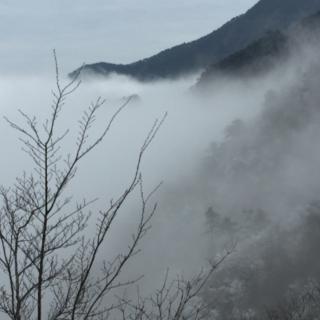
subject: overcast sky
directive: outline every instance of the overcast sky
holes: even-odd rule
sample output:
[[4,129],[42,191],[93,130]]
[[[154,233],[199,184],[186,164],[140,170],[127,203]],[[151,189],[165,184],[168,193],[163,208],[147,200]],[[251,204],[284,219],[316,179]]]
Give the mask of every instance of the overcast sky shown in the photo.
[[36,73],[50,69],[51,50],[56,47],[60,61],[67,73],[84,62],[88,63],[102,61],[125,63],[149,56],[174,45],[193,40],[214,30],[231,18],[244,12],[252,6],[258,0],[99,0],[30,0],[26,1],[10,0],[0,0],[0,28],[1,32],[0,51],[0,73],[32,72]]

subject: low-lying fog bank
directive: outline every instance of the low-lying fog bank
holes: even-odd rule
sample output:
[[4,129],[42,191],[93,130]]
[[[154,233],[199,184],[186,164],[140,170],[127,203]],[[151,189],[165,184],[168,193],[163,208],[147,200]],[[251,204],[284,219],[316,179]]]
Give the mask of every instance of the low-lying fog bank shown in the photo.
[[[232,243],[237,242],[237,249],[208,285],[203,297],[209,302],[216,317],[234,317],[241,314],[262,314],[265,306],[274,306],[294,286],[305,286],[309,277],[318,280],[319,262],[316,249],[319,236],[319,200],[320,182],[318,170],[320,154],[317,144],[320,128],[319,64],[308,58],[302,67],[297,68],[296,59],[289,65],[264,77],[243,81],[229,79],[216,84],[206,96],[195,95],[189,90],[195,82],[195,77],[174,81],[142,84],[127,78],[115,76],[105,80],[86,82],[68,99],[59,119],[59,128],[68,127],[72,130],[64,145],[65,153],[72,152],[77,122],[83,110],[99,95],[106,99],[92,130],[92,138],[99,133],[108,119],[129,96],[135,95],[118,117],[105,141],[84,160],[70,190],[75,199],[100,197],[99,203],[94,205],[93,210],[117,196],[128,184],[134,169],[139,149],[156,118],[161,118],[168,111],[168,116],[144,158],[142,170],[146,189],[150,189],[161,181],[165,182],[155,196],[159,206],[150,231],[142,246],[143,250],[126,271],[128,277],[146,274],[141,283],[142,289],[149,292],[159,285],[168,266],[172,273],[190,275],[198,271],[206,262]],[[17,108],[43,119],[48,115],[51,100],[51,89],[54,85],[54,79],[21,76],[0,78],[0,114],[20,123]],[[32,169],[30,161],[22,152],[15,132],[2,120],[0,131],[1,156],[0,161],[2,184],[9,186],[17,175]],[[134,198],[126,206],[121,214],[105,248],[106,257],[126,247],[137,218]]]

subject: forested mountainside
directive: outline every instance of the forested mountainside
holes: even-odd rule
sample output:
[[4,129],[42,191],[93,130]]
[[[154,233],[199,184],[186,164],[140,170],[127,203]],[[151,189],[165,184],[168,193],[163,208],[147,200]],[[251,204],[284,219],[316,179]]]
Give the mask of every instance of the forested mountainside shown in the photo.
[[210,85],[210,81],[217,79],[222,76],[240,77],[245,76],[258,76],[264,73],[272,70],[281,64],[290,57],[290,53],[295,51],[306,44],[308,38],[314,38],[318,37],[320,25],[320,12],[316,13],[303,19],[288,29],[272,31],[265,34],[264,36],[250,44],[245,48],[229,56],[222,60],[207,67],[201,76],[197,84],[199,88],[203,86]]

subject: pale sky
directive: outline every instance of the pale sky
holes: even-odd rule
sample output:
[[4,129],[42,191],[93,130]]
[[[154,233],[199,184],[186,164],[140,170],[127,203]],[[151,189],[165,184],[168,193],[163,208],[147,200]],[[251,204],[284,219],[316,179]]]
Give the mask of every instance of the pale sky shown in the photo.
[[10,0],[0,0],[0,28],[1,32],[0,51],[0,73],[32,73],[45,72],[50,69],[52,60],[51,53],[53,47],[57,50],[60,62],[66,73],[84,63],[103,61],[121,63],[126,63],[147,57],[169,47],[192,40],[211,32],[233,17],[242,13],[249,9],[257,0],[123,0],[30,0],[26,1]]

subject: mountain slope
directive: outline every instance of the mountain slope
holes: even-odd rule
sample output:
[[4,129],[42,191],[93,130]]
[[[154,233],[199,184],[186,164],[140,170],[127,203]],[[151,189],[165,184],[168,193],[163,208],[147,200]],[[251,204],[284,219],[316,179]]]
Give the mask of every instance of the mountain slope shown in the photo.
[[281,62],[289,57],[293,41],[295,44],[294,49],[296,50],[303,45],[302,43],[319,41],[320,19],[320,12],[302,19],[288,30],[276,31],[269,32],[259,39],[250,44],[245,48],[238,51],[216,63],[208,66],[195,86],[199,88],[209,85],[211,81],[222,76],[231,76],[236,77],[256,75],[266,72],[281,64]]
[[226,75],[238,76],[255,74],[254,75],[267,71],[277,64],[277,60],[282,56],[286,56],[289,52],[288,38],[286,34],[280,31],[273,31],[266,34],[266,35],[250,44],[245,48],[208,67],[202,75],[198,83],[200,85],[209,81],[221,74]]
[[[125,65],[107,63],[103,62],[85,65],[83,69],[84,73],[104,76],[114,72],[130,76],[140,80],[150,80],[162,78],[171,78],[176,77],[199,70],[226,57],[231,54],[245,47],[251,42],[262,36],[266,31],[271,30],[281,29],[288,26],[303,17],[320,10],[320,0],[261,0],[244,14],[233,19],[217,30],[197,40],[179,45],[161,52],[149,58]],[[70,76],[75,75],[72,72]]]

